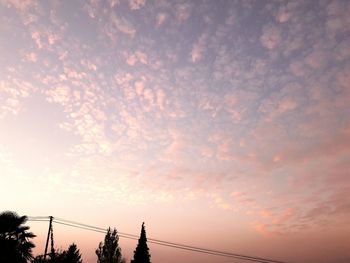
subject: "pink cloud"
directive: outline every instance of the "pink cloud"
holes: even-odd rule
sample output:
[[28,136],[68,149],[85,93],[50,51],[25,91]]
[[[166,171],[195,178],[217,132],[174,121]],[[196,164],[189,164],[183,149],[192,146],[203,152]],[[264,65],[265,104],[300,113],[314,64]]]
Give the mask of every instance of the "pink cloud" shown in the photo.
[[338,61],[342,61],[346,60],[350,58],[350,49],[348,48],[350,45],[350,37],[349,37],[339,41],[341,42],[337,45],[337,49],[334,52]]
[[288,111],[296,109],[298,105],[298,102],[294,99],[296,98],[290,97],[284,97],[278,104],[278,109],[277,107],[278,112],[282,113]]
[[47,35],[47,40],[49,45],[52,45],[56,43],[59,38],[59,36],[58,35],[51,32],[48,32]]
[[152,90],[148,88],[147,88],[143,90],[143,96],[144,98],[147,102],[150,108],[151,107],[155,104],[154,103],[155,97],[153,91],[154,90]]
[[113,25],[121,32],[127,35],[132,38],[134,37],[136,33],[136,29],[131,25],[131,23],[124,18],[119,18],[115,15],[112,15],[110,19]]
[[284,224],[290,220],[294,217],[296,213],[294,208],[287,208],[279,215],[272,220],[272,223],[277,225],[282,224]]
[[344,92],[345,93],[350,94],[350,65],[348,65],[338,72],[337,77],[337,82],[339,86],[343,88]]
[[166,13],[160,13],[158,14],[157,15],[157,23],[156,21],[157,26],[160,26],[166,21],[167,17]]
[[289,67],[291,71],[295,76],[299,77],[303,76],[307,73],[307,69],[306,71],[305,67],[304,63],[303,63],[299,61],[295,61],[291,63]]
[[272,211],[268,210],[269,209],[265,209],[260,211],[260,215],[264,218],[267,218],[272,217],[273,214]]
[[124,74],[119,74],[114,76],[114,78],[117,84],[120,85],[124,85],[129,83],[133,78],[133,77],[130,73],[126,73]]
[[132,10],[137,10],[141,8],[146,4],[146,0],[129,0],[129,8]]
[[96,71],[97,69],[97,65],[90,61],[91,60],[84,59],[79,62],[85,67],[91,71]]
[[87,74],[84,72],[79,72],[72,68],[66,67],[64,67],[64,72],[67,78],[69,78],[73,80],[81,80],[86,77]]
[[156,92],[156,95],[157,105],[160,110],[164,110],[166,99],[166,95],[163,89],[158,88]]
[[220,111],[221,109],[222,111],[223,105],[220,97],[219,96],[209,95],[211,96],[202,95],[198,106],[200,110],[204,111],[208,111],[213,118],[215,118]]
[[36,5],[36,1],[30,0],[5,0],[1,2],[3,2],[9,7],[11,6],[15,8],[16,9],[21,12],[25,11],[30,8]]
[[135,84],[135,88],[136,92],[139,96],[143,94],[145,87],[145,81],[143,80],[138,80],[140,81],[136,81]]
[[203,54],[203,53],[205,50],[207,35],[203,33],[198,39],[196,43],[193,46],[191,53],[191,61],[194,63],[198,61],[202,58]]
[[71,97],[71,91],[69,87],[65,86],[59,86],[49,90],[45,93],[49,96],[49,101],[58,103],[62,105],[67,105],[68,102],[69,104]]
[[233,197],[238,199],[243,197],[246,196],[246,193],[241,191],[235,191],[230,194],[232,197]]
[[231,204],[224,200],[220,195],[216,193],[212,193],[211,195],[210,193],[210,197],[215,206],[221,209],[226,210],[231,210]]
[[287,8],[283,7],[281,7],[278,12],[276,16],[276,20],[280,23],[284,23],[290,20],[291,16],[291,14],[288,10],[287,12]]
[[233,156],[231,152],[232,145],[232,141],[230,140],[226,140],[224,141],[218,145],[216,157],[221,160],[226,160],[224,161],[232,160]]
[[37,54],[33,52],[29,52],[31,53],[25,54],[26,59],[31,62],[37,62],[38,58],[37,59]]
[[109,0],[110,6],[112,9],[115,5],[116,7],[120,2],[120,0]]
[[260,41],[263,46],[269,50],[271,50],[275,48],[280,44],[282,40],[281,31],[277,26],[269,25],[267,25],[263,27],[263,33],[260,38]]
[[37,30],[36,32],[32,32],[31,35],[31,36],[35,43],[38,48],[41,49],[43,46],[41,39],[40,33]]
[[172,155],[177,154],[184,145],[184,139],[182,133],[181,134],[178,130],[172,129],[170,129],[169,132],[170,137],[172,141],[171,142],[166,149],[165,153]]
[[328,17],[326,21],[326,30],[329,36],[333,38],[336,34],[340,33],[349,32],[350,20],[348,14],[350,10],[350,6],[349,3],[340,1],[331,1],[326,8],[326,10]]
[[320,69],[325,67],[327,62],[327,58],[325,52],[320,50],[318,50],[316,49],[306,57],[305,61],[307,65],[308,65],[314,69]]
[[10,80],[12,81],[0,81],[0,119],[4,117],[9,114],[13,114],[16,115],[24,109],[22,102],[23,99],[29,97],[33,93],[37,91],[37,89],[33,87],[30,83],[15,79]]
[[135,65],[135,64],[137,60],[135,56],[136,55],[132,55],[127,58],[127,63],[131,66]]
[[188,4],[179,4],[181,5],[177,5],[176,11],[176,15],[177,21],[181,22],[180,23],[184,22],[190,17],[191,11],[191,6]]
[[136,51],[135,53],[129,56],[128,55],[127,62],[130,66],[133,66],[138,62],[142,64],[148,64],[148,58],[147,54],[144,53],[140,51]]
[[270,236],[272,231],[268,230],[268,225],[263,223],[258,222],[254,222],[253,224],[252,222],[252,226],[255,230],[257,232],[264,236]]
[[208,147],[204,147],[201,151],[201,156],[208,158],[210,158],[214,155],[214,151],[210,148]]

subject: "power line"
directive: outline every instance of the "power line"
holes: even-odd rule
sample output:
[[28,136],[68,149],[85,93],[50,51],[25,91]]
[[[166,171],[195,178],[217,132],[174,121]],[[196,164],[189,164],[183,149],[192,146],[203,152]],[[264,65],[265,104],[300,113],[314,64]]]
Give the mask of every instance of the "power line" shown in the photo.
[[[215,255],[219,256],[223,256],[230,257],[258,262],[270,263],[281,263],[283,262],[273,260],[247,256],[233,253],[214,250],[185,245],[166,241],[163,241],[158,239],[148,238],[148,242],[156,244],[190,251],[198,252]],[[65,225],[98,232],[106,233],[106,230],[102,228],[89,225],[80,223],[73,221],[60,218],[55,218],[54,222]],[[120,232],[117,234],[121,237],[137,240],[139,236]],[[67,223],[58,222],[57,219],[64,222],[69,222]]]
[[[148,239],[148,242],[151,243],[164,246],[190,251],[204,253],[219,256],[233,257],[234,256],[224,254],[219,252],[215,252],[207,251],[198,248],[198,249],[172,244],[166,244],[167,242],[152,241],[154,240],[152,239]],[[105,233],[108,231],[104,230],[100,230],[84,227],[79,226],[67,223],[65,223],[54,220],[54,222],[59,224],[78,228],[86,230],[94,231],[100,233]],[[125,238],[136,240],[139,238],[128,235],[125,235],[118,232],[118,236]],[[244,258],[239,258],[242,259],[246,259]],[[258,261],[256,262],[260,262],[262,261]],[[269,262],[263,261],[267,263]],[[239,257],[234,257],[237,258]],[[254,261],[256,260],[251,260]]]
[[[227,252],[209,249],[192,246],[171,242],[160,240],[158,239],[148,238],[148,242],[151,243],[164,246],[195,252],[208,254],[217,256],[221,256],[245,260],[253,262],[268,263],[285,263],[285,262],[269,259],[250,256]],[[54,217],[52,222],[63,225],[77,228],[85,230],[88,230],[101,233],[107,233],[106,229],[99,227],[94,226],[73,221],[61,218]],[[118,232],[118,236],[125,238],[136,240],[139,239],[137,235],[130,234],[122,232]],[[50,217],[46,217],[28,217],[28,221],[49,221]]]

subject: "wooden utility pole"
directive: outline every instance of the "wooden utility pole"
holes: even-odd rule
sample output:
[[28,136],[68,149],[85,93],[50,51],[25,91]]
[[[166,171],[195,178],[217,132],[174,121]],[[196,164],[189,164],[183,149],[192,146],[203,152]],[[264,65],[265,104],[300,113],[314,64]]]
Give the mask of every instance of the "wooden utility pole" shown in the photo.
[[53,216],[50,216],[49,227],[47,237],[45,249],[44,256],[44,260],[46,259],[48,246],[50,235],[52,230],[52,226]]

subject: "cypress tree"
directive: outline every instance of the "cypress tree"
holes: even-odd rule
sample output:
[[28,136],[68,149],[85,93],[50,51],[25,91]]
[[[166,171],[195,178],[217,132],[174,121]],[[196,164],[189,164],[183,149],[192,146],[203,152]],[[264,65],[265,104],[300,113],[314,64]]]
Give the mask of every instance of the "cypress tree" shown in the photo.
[[144,223],[142,225],[141,233],[140,237],[138,241],[138,244],[134,252],[134,259],[130,262],[133,263],[151,263],[150,258],[149,249],[147,243],[146,233]]

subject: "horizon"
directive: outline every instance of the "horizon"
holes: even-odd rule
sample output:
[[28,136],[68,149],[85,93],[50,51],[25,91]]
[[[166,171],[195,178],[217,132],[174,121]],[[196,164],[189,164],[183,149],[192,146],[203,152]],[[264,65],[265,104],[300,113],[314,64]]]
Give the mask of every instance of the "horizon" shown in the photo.
[[[350,261],[350,117],[350,0],[271,1],[107,0],[46,1],[26,0],[0,0],[0,175],[1,181],[0,208],[31,216],[55,216],[104,228],[115,227],[118,231],[139,235],[141,222],[146,222],[147,237],[193,246],[288,262],[313,263],[346,263]],[[54,229],[56,244],[64,248],[74,241],[82,252],[84,263],[96,263],[95,249],[103,238],[103,234],[56,225]],[[207,255],[149,244],[152,262],[241,263],[245,261]],[[36,254],[42,253],[48,226],[45,222],[27,222],[35,234]],[[131,260],[136,242],[120,238],[122,254]]]

